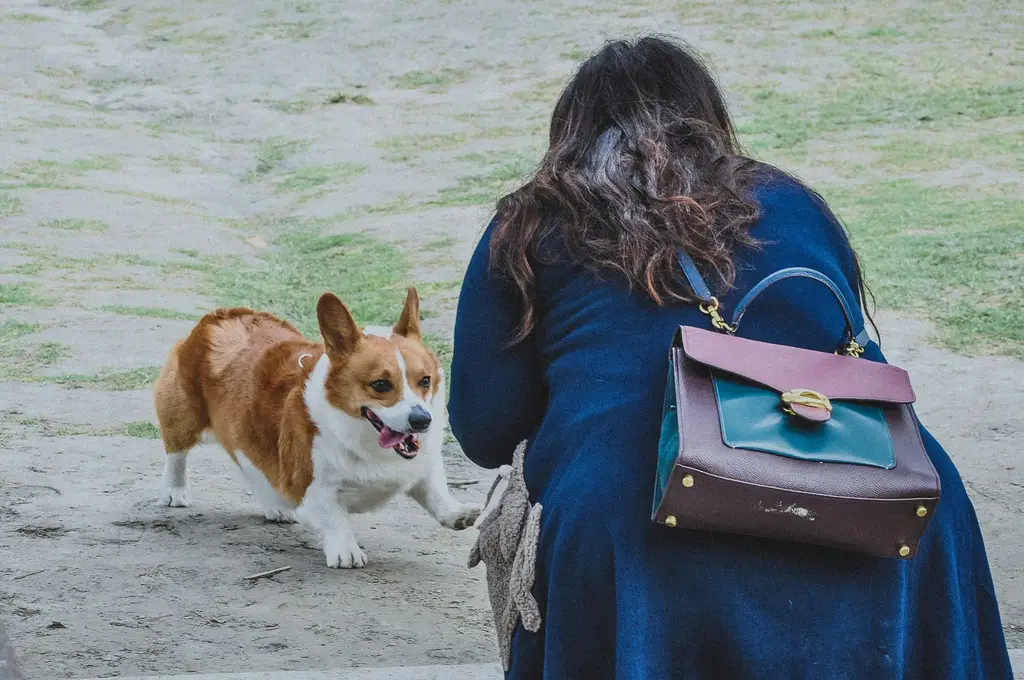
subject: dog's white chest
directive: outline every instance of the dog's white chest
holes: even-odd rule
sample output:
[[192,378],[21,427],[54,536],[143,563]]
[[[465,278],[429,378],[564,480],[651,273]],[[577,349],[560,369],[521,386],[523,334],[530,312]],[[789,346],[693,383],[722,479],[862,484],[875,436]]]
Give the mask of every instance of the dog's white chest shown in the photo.
[[370,458],[358,457],[324,437],[316,437],[313,448],[314,478],[317,483],[325,487],[334,489],[341,504],[351,513],[362,513],[379,508],[396,495],[407,491],[425,476],[431,452],[423,451],[417,458],[410,460],[403,459],[396,453],[393,458]]

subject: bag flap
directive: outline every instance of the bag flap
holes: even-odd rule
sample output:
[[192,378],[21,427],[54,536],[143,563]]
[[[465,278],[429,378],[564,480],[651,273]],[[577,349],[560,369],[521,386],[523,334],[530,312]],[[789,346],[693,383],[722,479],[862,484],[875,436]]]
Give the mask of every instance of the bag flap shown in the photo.
[[769,387],[780,393],[803,389],[813,390],[831,399],[899,404],[912,404],[916,399],[907,371],[898,367],[856,358],[756,341],[693,327],[681,327],[677,340],[687,358],[697,362]]

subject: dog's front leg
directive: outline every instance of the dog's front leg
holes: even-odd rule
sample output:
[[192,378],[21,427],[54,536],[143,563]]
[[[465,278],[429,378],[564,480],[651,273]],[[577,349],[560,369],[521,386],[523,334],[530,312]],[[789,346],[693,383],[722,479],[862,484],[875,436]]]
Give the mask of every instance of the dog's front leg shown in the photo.
[[473,525],[483,508],[478,504],[468,503],[460,503],[452,497],[447,485],[447,480],[440,452],[433,459],[426,476],[409,491],[409,496],[419,503],[427,512],[443,526],[460,531]]
[[327,566],[333,568],[360,568],[366,565],[367,557],[360,547],[355,536],[348,511],[341,503],[337,488],[314,481],[307,489],[302,502],[295,513],[297,517],[308,524],[319,534],[326,559]]

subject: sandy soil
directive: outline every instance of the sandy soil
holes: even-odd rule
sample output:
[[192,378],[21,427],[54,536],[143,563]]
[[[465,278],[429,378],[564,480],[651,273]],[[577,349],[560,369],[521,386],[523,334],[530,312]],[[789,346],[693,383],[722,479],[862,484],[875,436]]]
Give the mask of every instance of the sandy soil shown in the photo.
[[[537,148],[554,87],[571,68],[583,34],[588,49],[606,35],[647,26],[669,29],[673,23],[630,3],[521,3],[268,1],[259,3],[60,0],[5,0],[0,16],[0,165],[23,176],[5,193],[19,202],[2,220],[0,258],[0,284],[30,281],[49,302],[3,308],[3,319],[42,325],[25,343],[60,343],[65,352],[38,372],[50,376],[151,367],[161,362],[168,346],[191,326],[188,320],[116,314],[110,306],[158,307],[195,315],[217,303],[196,272],[177,265],[186,251],[251,259],[260,251],[247,242],[267,215],[327,218],[331,231],[364,231],[401,246],[411,256],[417,281],[456,280],[487,215],[487,206],[427,203],[510,153]],[[154,506],[163,462],[158,440],[101,433],[105,428],[153,419],[148,391],[77,388],[45,381],[0,383],[0,610],[29,677],[62,678],[142,674],[486,662],[495,657],[482,573],[463,567],[473,533],[441,530],[413,505],[401,502],[357,524],[372,563],[363,571],[328,571],[302,528],[265,523],[222,452],[205,446],[192,457],[193,505],[184,511]],[[919,415],[953,454],[979,510],[1011,643],[1024,646],[1023,546],[1024,476],[1020,461],[1024,365],[1011,359],[962,357],[931,346],[926,322],[883,318],[888,358],[910,368],[920,395]],[[298,194],[279,190],[298,170],[342,164],[365,165],[363,174]],[[490,479],[451,448],[448,467],[460,498],[481,498]],[[725,71],[744,66],[712,37],[715,28],[699,17],[676,27],[721,55]],[[449,284],[428,300],[431,330],[449,333],[455,292]],[[260,169],[267,139],[301,141]],[[248,583],[243,576],[287,564],[293,569],[271,579]],[[40,226],[52,220],[78,220],[73,230]],[[49,258],[41,270],[25,269],[42,254]],[[69,256],[93,263],[59,267]],[[421,207],[395,208],[397,199]]]

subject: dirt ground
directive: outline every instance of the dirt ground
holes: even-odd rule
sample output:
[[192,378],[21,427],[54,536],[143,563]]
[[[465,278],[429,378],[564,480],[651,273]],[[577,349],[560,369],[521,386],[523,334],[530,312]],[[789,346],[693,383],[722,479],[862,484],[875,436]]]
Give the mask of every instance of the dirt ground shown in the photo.
[[[268,219],[314,219],[331,233],[365,233],[399,247],[411,263],[410,278],[430,284],[427,325],[441,338],[450,334],[458,276],[489,214],[479,196],[521,173],[523,158],[543,144],[543,126],[561,78],[606,36],[646,29],[675,30],[718,57],[726,75],[746,66],[717,32],[721,17],[709,10],[686,21],[665,7],[618,2],[468,3],[455,0],[350,2],[284,0],[170,3],[158,0],[4,0],[0,15],[0,277],[0,322],[10,331],[0,391],[0,611],[29,678],[46,678],[488,662],[496,657],[482,571],[464,568],[473,533],[439,529],[413,504],[402,502],[356,523],[371,564],[361,571],[327,570],[304,529],[265,522],[221,451],[203,446],[192,458],[192,507],[174,510],[154,505],[163,464],[145,379],[195,317],[220,302],[209,272],[195,258],[232,256],[249,263],[278,245]],[[1004,357],[967,357],[934,347],[930,323],[889,313],[881,316],[887,357],[911,370],[919,395],[919,415],[956,460],[981,517],[1011,647],[1024,647],[1024,471],[1020,456],[1024,419],[1024,363]],[[459,498],[482,499],[491,476],[467,463],[453,443],[446,453]],[[250,583],[244,576],[282,565],[291,571]]]

